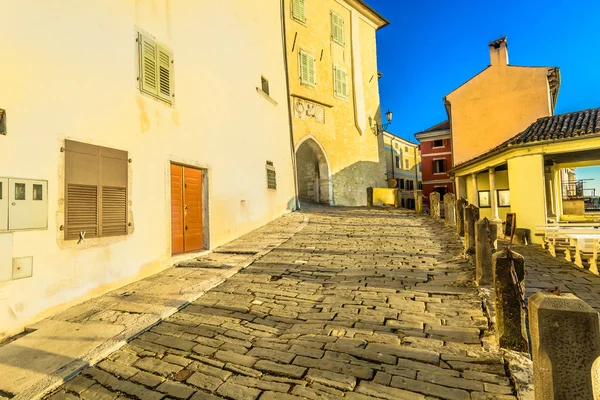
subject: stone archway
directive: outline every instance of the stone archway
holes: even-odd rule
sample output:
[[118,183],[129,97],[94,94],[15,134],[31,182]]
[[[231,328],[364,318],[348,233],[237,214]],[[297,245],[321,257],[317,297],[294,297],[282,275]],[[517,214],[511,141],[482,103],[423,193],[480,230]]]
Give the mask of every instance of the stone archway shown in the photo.
[[322,203],[332,204],[332,189],[329,163],[325,153],[322,147],[315,139],[309,137],[299,144],[296,151],[297,176],[298,180],[298,192],[301,199]]

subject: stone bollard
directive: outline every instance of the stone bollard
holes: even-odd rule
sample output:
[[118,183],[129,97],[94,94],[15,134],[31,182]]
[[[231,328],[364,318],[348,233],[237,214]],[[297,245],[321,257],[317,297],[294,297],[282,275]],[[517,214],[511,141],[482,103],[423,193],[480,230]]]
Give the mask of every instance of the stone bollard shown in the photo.
[[592,307],[572,294],[557,295],[539,292],[529,298],[529,311],[534,377],[535,399],[540,400],[573,399],[591,400],[600,399],[600,316]]
[[492,257],[497,248],[498,224],[490,222],[486,217],[476,223],[476,235],[475,239],[476,247],[476,281],[481,286],[491,285],[493,281]]
[[415,212],[419,214],[423,212],[423,195],[422,190],[415,190],[414,192],[415,208]]
[[395,188],[394,191],[394,207],[396,208],[400,208],[401,204],[401,198],[400,200],[401,192],[399,189]]
[[464,209],[467,205],[468,207],[468,202],[465,198],[461,198],[456,201],[456,222],[457,232],[459,236],[463,237],[465,236]]
[[430,204],[430,215],[431,217],[439,219],[441,215],[440,206],[440,194],[437,192],[433,192],[429,194]]
[[475,254],[475,247],[476,243],[475,238],[475,225],[479,218],[479,208],[473,205],[469,205],[464,208],[464,223],[465,245],[465,250],[467,254]]
[[455,225],[456,221],[455,195],[452,193],[448,193],[444,195],[443,200],[444,200],[445,222],[450,225]]
[[[496,331],[500,347],[522,352],[528,352],[529,348],[524,329],[524,311],[523,306],[525,289],[524,284],[525,273],[524,266],[524,258],[520,255],[511,251],[509,248],[505,250],[495,253],[493,257],[493,281],[495,289],[495,301]],[[514,275],[516,276],[516,284],[513,280]]]
[[373,206],[374,190],[372,187],[368,187],[367,190],[367,206],[371,207]]

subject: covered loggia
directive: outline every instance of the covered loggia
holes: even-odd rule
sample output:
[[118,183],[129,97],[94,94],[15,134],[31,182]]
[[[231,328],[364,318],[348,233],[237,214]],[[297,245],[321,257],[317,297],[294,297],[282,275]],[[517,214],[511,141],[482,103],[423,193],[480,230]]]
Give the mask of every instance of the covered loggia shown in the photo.
[[309,136],[299,143],[296,150],[296,155],[298,186],[298,192],[301,199],[317,202],[331,204],[332,202],[332,191],[329,161],[323,148],[315,138]]

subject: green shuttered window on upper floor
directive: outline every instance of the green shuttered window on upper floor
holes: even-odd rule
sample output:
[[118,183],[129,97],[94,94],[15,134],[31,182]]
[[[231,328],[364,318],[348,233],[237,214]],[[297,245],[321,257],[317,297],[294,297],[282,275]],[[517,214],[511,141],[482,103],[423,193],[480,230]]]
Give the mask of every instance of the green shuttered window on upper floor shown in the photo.
[[334,95],[341,98],[346,99],[348,96],[347,71],[340,66],[334,65]]
[[172,103],[173,95],[173,56],[170,50],[144,35],[140,33],[138,36],[140,69],[139,78],[139,86],[141,91],[158,98],[170,104]]
[[306,21],[306,15],[305,11],[306,5],[306,0],[291,0],[292,4],[292,18],[303,23],[307,22]]
[[316,60],[313,55],[300,50],[299,53],[299,70],[300,80],[301,84],[306,85],[312,87],[316,87]]
[[344,36],[344,21],[342,17],[334,12],[331,12],[331,32],[332,40],[340,45],[344,45],[345,41]]

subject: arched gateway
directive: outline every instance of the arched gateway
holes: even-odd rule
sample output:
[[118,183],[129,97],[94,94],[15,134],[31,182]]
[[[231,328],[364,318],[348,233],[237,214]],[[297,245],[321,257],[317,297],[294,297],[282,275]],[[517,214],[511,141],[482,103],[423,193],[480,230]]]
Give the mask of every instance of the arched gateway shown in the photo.
[[296,149],[296,155],[298,186],[299,197],[306,200],[328,204],[332,204],[332,189],[329,163],[326,155],[322,147],[315,138],[308,136],[299,143]]

